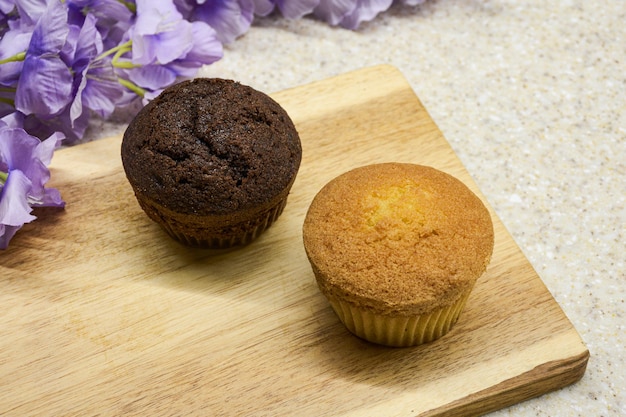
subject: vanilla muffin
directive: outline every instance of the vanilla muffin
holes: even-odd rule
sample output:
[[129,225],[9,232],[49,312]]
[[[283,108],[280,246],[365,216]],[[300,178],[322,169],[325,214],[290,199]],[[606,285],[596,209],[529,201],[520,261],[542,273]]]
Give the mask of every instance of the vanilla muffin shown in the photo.
[[121,154],[124,170],[140,205],[147,215],[161,226],[175,239],[192,246],[220,249],[249,243],[269,227],[282,212],[299,168],[302,150],[298,133],[288,114],[279,104],[265,94],[234,81],[215,78],[198,78],[169,87],[140,111],[127,128],[122,141]]
[[383,163],[356,168],[335,178],[322,188],[311,203],[303,225],[304,246],[320,289],[340,319],[353,334],[374,343],[391,346],[412,346],[432,341],[446,334],[457,320],[477,279],[485,272],[493,251],[494,235],[491,217],[481,200],[459,180],[448,174],[427,166],[399,163]]

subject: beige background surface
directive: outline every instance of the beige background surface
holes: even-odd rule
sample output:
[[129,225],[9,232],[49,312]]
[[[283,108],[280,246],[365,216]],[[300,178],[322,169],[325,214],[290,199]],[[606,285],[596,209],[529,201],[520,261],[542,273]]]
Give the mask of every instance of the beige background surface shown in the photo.
[[[626,345],[626,269],[624,264],[626,205],[626,6],[623,1],[504,1],[438,0],[416,8],[396,6],[356,32],[333,28],[311,19],[288,21],[272,17],[257,20],[253,29],[226,49],[224,59],[203,70],[203,75],[233,78],[270,93],[370,65],[388,62],[402,71],[488,200],[580,334],[592,354],[585,377],[575,385],[498,412],[493,416],[616,416],[626,414],[626,361],[624,353]],[[94,122],[88,138],[108,136],[123,131],[125,124]]]

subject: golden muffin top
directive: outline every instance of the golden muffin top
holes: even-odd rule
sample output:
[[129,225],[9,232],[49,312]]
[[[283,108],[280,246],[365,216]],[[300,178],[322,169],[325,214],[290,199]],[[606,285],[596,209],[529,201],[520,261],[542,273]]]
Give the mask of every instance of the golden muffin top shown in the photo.
[[430,167],[413,164],[385,163],[365,166],[344,173],[324,186],[311,203],[303,225],[303,236],[305,249],[314,269],[321,291],[361,307],[369,308],[380,314],[401,315],[413,315],[425,313],[454,303],[469,289],[486,269],[491,257],[494,241],[493,225],[488,211],[481,201],[471,190],[455,177]]

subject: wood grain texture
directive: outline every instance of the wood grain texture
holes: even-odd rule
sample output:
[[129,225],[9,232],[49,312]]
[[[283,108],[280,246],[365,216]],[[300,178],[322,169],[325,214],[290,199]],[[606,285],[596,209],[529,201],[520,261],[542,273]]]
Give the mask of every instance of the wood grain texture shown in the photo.
[[121,168],[119,136],[57,151],[52,163],[52,185],[58,187],[67,203],[66,210],[39,210],[39,220],[25,226],[0,255],[0,302],[3,307],[0,331],[0,415],[113,415],[396,416],[479,415],[576,382],[584,373],[589,354],[580,337],[493,211],[496,241],[492,264],[477,284],[458,323],[446,337],[425,346],[398,349],[375,346],[348,334],[318,291],[301,243],[301,226],[307,208],[315,193],[330,179],[351,168],[368,163],[398,161],[428,164],[453,174],[482,195],[402,75],[390,66],[378,66],[273,94],[293,118],[303,141],[303,162],[283,216],[258,240],[242,249],[219,253],[186,248],[170,239],[140,211]]

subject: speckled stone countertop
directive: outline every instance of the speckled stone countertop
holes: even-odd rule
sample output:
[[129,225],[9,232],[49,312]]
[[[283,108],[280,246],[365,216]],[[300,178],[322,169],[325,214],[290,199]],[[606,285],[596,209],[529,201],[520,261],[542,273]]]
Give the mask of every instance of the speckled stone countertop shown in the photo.
[[[626,416],[626,3],[620,0],[578,1],[498,1],[438,0],[416,7],[396,6],[356,31],[334,28],[313,19],[289,21],[276,17],[257,19],[250,31],[225,49],[224,59],[202,70],[200,75],[232,78],[269,93],[383,62],[396,66],[407,79],[481,189],[587,345],[591,355],[585,375],[577,384],[493,413],[494,416]],[[123,132],[125,122],[93,122],[88,134],[89,139]]]

